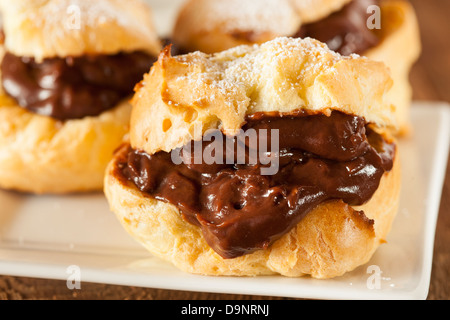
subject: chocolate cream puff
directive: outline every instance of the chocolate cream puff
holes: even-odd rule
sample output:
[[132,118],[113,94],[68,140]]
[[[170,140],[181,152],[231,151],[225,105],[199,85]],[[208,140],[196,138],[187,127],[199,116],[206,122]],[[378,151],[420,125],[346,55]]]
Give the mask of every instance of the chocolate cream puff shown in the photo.
[[343,56],[328,49],[326,45],[316,40],[280,37],[260,45],[240,46],[215,54],[197,52],[172,57],[170,47],[163,50],[151,70],[136,88],[131,119],[129,141],[117,150],[106,171],[104,190],[112,210],[129,234],[156,256],[169,261],[182,270],[196,274],[245,276],[276,274],[293,277],[309,275],[315,278],[330,278],[342,275],[369,261],[374,252],[385,240],[397,211],[400,187],[400,162],[394,134],[396,123],[394,108],[386,97],[393,83],[385,64],[355,55]]
[[410,131],[409,109],[412,97],[409,79],[409,72],[420,53],[420,37],[415,12],[409,2],[402,0],[268,0],[264,1],[242,0],[188,0],[180,12],[173,33],[173,41],[182,51],[187,52],[198,50],[207,53],[219,52],[238,45],[260,43],[282,36],[295,37],[311,37],[327,44],[331,50],[347,55],[353,53],[366,56],[371,59],[385,62],[391,69],[394,86],[388,95],[397,109],[396,114],[399,125],[399,135],[407,135]]
[[3,18],[1,56],[0,131],[0,188],[36,193],[63,193],[102,190],[104,171],[115,149],[122,143],[124,135],[128,132],[131,107],[128,101],[132,95],[135,84],[140,81],[156,59],[162,48],[152,22],[151,10],[142,1],[101,0],[97,1],[79,0],[53,0],[45,1],[27,0],[5,1],[1,0],[0,7]]

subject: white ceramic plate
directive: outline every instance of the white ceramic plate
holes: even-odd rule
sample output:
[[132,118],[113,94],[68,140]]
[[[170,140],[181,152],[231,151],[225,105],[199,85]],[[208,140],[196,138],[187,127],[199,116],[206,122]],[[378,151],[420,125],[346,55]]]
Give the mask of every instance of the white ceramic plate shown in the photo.
[[[436,223],[449,148],[450,132],[450,108],[446,103],[414,103],[412,110],[414,136],[400,142],[400,146],[403,165],[403,186],[400,209],[386,243],[379,248],[369,263],[341,277],[330,280],[316,280],[309,278],[287,278],[278,276],[242,278],[234,277],[209,277],[187,274],[152,256],[128,236],[109,209],[103,194],[80,195],[59,197],[49,196],[32,196],[0,191],[0,274],[7,275],[69,280],[73,281],[73,269],[78,272],[80,283],[89,282],[193,291],[327,299],[425,299],[428,293]],[[78,268],[70,269],[74,264]]]

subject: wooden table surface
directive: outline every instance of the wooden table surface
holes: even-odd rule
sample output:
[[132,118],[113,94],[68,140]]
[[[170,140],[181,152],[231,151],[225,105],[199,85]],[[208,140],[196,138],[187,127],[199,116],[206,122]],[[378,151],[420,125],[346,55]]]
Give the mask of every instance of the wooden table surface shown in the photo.
[[[119,300],[130,299],[135,300],[142,299],[159,300],[163,299],[182,300],[190,299],[217,300],[228,299],[232,300],[247,299],[259,300],[264,299],[283,299],[285,298],[258,296],[204,293],[155,289],[90,283],[82,283],[82,290],[69,290],[66,285],[66,281],[28,278],[5,276],[0,276],[0,300],[41,299],[57,299],[61,300],[74,299],[92,300],[107,299]],[[411,0],[417,11],[422,34],[423,50],[421,57],[411,72],[411,80],[414,90],[414,99],[419,100],[437,100],[450,102],[450,43],[448,35],[450,28],[450,0]],[[436,232],[435,245],[430,287],[428,300],[450,300],[450,167],[447,168]]]

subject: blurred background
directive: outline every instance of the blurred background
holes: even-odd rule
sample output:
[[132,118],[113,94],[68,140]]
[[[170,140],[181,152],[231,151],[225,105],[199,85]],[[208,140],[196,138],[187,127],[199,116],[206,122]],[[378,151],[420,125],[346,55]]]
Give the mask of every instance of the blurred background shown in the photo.
[[[411,76],[411,80],[414,90],[414,98],[421,100],[438,100],[450,102],[450,43],[448,34],[450,30],[450,1],[446,0],[430,0],[426,1],[420,0],[410,0],[416,10],[420,26],[422,45],[422,54],[412,71]],[[446,194],[448,199],[449,193]]]
[[[418,18],[421,32],[422,50],[422,55],[414,66],[410,77],[413,88],[413,96],[415,100],[436,100],[450,102],[450,43],[448,34],[450,30],[450,0],[409,0],[414,5]],[[450,248],[448,244],[450,240],[450,166],[447,167],[436,232],[432,274],[428,299],[437,299],[450,300],[450,293]]]

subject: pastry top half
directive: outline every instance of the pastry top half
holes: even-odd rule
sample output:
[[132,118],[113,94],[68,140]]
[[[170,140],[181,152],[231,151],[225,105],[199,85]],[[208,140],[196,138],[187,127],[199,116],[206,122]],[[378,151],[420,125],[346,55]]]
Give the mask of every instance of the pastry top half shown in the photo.
[[385,98],[392,85],[389,69],[382,62],[375,62],[357,55],[343,56],[328,49],[325,45],[314,39],[299,39],[281,37],[260,45],[241,46],[219,53],[210,55],[198,52],[172,57],[169,48],[163,50],[150,72],[144,76],[144,80],[138,85],[132,103],[134,107],[132,115],[130,137],[132,147],[152,154],[159,151],[169,151],[181,147],[192,140],[199,140],[208,129],[219,129],[227,135],[233,135],[244,125],[246,116],[260,112],[277,112],[281,114],[288,114],[297,110],[301,110],[329,115],[332,110],[359,116],[379,127],[396,128],[395,107]]
[[160,44],[154,27],[150,9],[146,4],[139,0],[122,1],[118,0],[98,0],[94,1],[82,0],[18,0],[12,1],[0,0],[0,8],[3,18],[3,30],[6,36],[5,43],[6,50],[18,56],[33,57],[38,63],[46,58],[76,56],[87,54],[115,54],[119,52],[145,51],[156,56],[160,49]]
[[40,115],[52,117],[59,120],[80,119],[89,116],[96,116],[116,106],[132,94],[135,84],[142,80],[143,74],[149,70],[161,50],[161,45],[152,20],[151,9],[143,2],[139,0],[126,1],[112,0],[91,1],[87,0],[20,0],[12,2],[0,0],[0,8],[3,18],[3,30],[4,40],[1,67],[2,88],[6,94],[14,99],[18,105]]
[[296,33],[302,24],[318,20],[340,9],[352,0],[321,0],[315,1],[293,0],[265,0],[261,1],[247,0],[190,0],[185,3],[179,15],[176,27],[175,36],[178,43],[188,42],[193,35],[217,31],[238,35],[253,37],[255,43],[269,40],[277,36],[290,36]]

